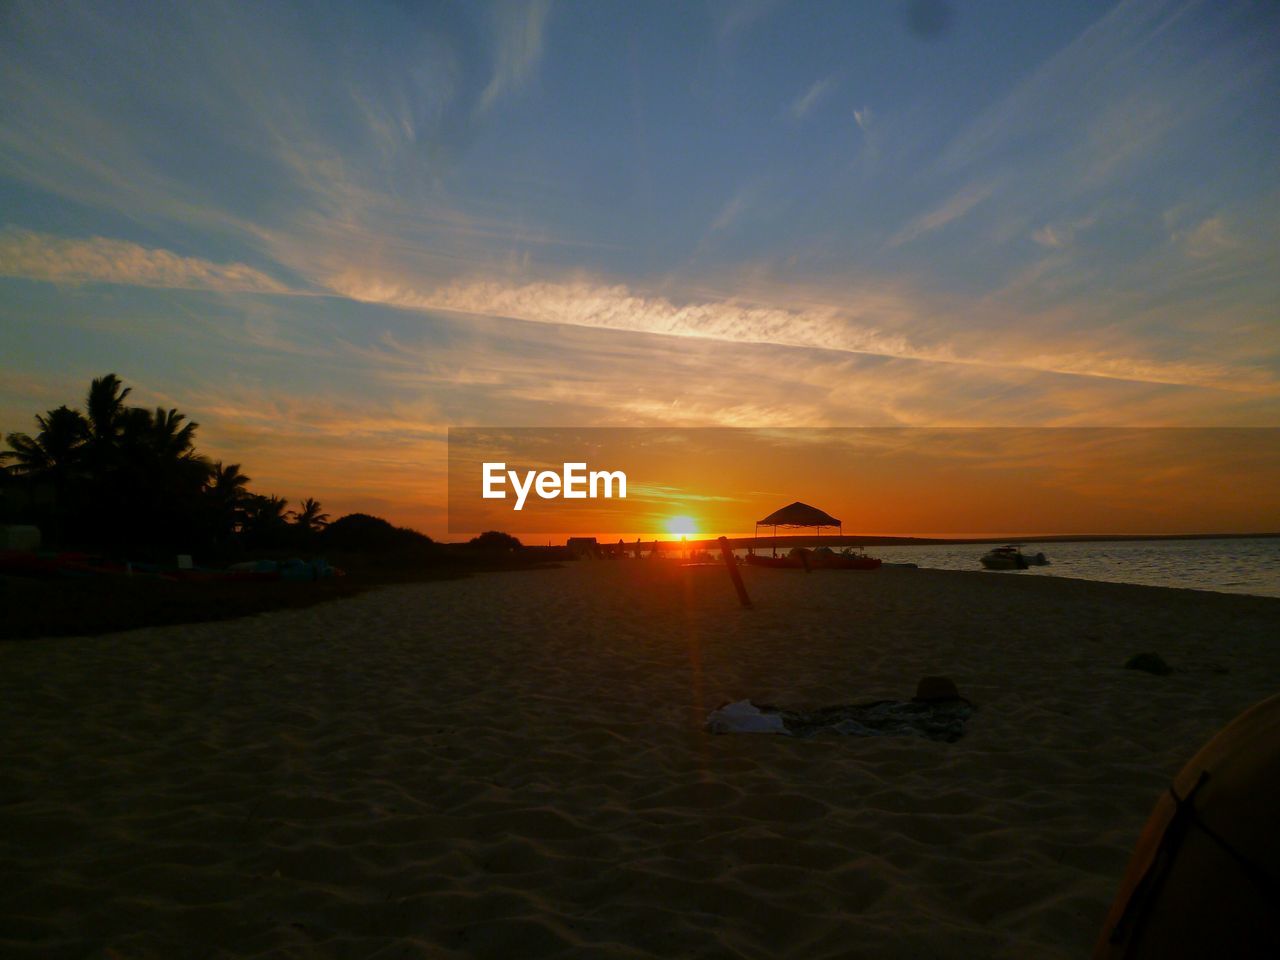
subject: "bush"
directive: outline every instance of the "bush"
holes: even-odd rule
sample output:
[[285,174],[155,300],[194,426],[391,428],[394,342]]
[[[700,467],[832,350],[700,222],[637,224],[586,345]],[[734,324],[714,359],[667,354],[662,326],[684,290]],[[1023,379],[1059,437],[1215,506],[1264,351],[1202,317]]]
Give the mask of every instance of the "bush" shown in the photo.
[[487,531],[469,541],[469,546],[503,552],[515,552],[521,550],[523,545],[520,540],[514,536],[503,532],[495,531]]
[[384,519],[361,513],[355,513],[344,516],[328,524],[319,536],[324,549],[357,552],[405,552],[428,551],[436,546],[430,537],[408,528],[396,527]]

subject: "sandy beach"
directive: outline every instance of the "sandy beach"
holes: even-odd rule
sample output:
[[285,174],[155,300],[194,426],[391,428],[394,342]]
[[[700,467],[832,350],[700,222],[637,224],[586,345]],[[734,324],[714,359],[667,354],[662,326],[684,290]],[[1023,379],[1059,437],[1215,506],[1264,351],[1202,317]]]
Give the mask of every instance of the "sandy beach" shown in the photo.
[[[744,570],[755,609],[740,610],[723,569],[627,560],[388,587],[348,600],[232,621],[0,644],[0,952],[13,957],[1082,957],[1092,947],[1132,847],[1158,793],[1192,752],[1238,712],[1280,688],[1280,600],[1012,575],[888,569],[867,573]],[[958,743],[907,738],[715,736],[703,730],[708,711],[742,697],[792,708],[909,697],[922,674],[946,674],[978,708]],[[1160,677],[1121,668],[1130,654],[1156,650],[1176,671]]]

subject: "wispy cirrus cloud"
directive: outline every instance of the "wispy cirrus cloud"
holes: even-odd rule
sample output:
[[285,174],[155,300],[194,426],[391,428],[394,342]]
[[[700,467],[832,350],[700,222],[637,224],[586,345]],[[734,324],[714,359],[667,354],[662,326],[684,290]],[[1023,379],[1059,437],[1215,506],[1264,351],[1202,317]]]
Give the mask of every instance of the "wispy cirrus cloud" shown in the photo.
[[508,3],[497,10],[497,46],[492,77],[480,96],[479,110],[486,111],[502,98],[520,89],[533,75],[542,56],[546,24],[550,10],[550,0],[526,0],[520,3]]
[[755,25],[769,17],[780,6],[780,0],[733,0],[733,2],[719,5],[719,13],[715,27],[717,38],[721,43],[729,42],[753,28]]
[[723,231],[732,225],[742,214],[748,203],[747,196],[743,191],[739,191],[722,207],[709,226],[707,232],[712,233]]
[[912,220],[896,232],[889,240],[889,247],[898,247],[911,242],[924,235],[941,229],[949,224],[962,218],[985,200],[992,195],[993,189],[990,185],[974,185],[961,190],[942,205]]
[[1199,260],[1212,258],[1233,251],[1240,243],[1232,234],[1224,217],[1217,215],[1204,220],[1188,231],[1175,233],[1174,239],[1181,244],[1187,256]]
[[1047,223],[1032,232],[1032,239],[1038,244],[1045,247],[1059,249],[1069,246],[1074,240],[1078,232],[1085,230],[1094,224],[1097,220],[1097,215],[1092,214],[1088,216],[1068,221]]
[[[938,155],[932,171],[945,183],[979,176],[996,187],[992,206],[1007,225],[1002,236],[1023,238],[1074,205],[1087,209],[1096,204],[1098,196],[1139,182],[1161,182],[1172,158],[1196,155],[1223,133],[1231,116],[1244,109],[1256,89],[1275,80],[1275,51],[1259,38],[1273,30],[1274,11],[1238,6],[1230,8],[1200,0],[1125,0],[1111,9],[1002,97],[966,123]],[[1215,186],[1215,190],[1238,191],[1248,179],[1233,176]],[[1056,233],[1051,226],[1042,236],[1047,241]],[[1182,190],[1203,189],[1203,183]]]
[[860,324],[835,309],[816,308],[805,312],[745,302],[695,300],[681,304],[662,296],[642,296],[623,284],[606,285],[590,281],[511,283],[489,280],[457,281],[428,291],[349,273],[329,279],[332,290],[351,299],[411,309],[503,317],[537,323],[560,324],[670,336],[895,355],[903,355],[912,349],[904,339]]
[[418,289],[410,284],[348,272],[325,281],[334,292],[357,301],[428,312],[437,311],[597,329],[733,343],[788,347],[936,363],[1003,367],[1073,376],[1275,394],[1280,386],[1268,372],[1212,359],[1164,359],[1127,351],[1132,344],[1082,341],[1077,334],[1061,344],[1045,337],[1009,337],[1005,343],[988,343],[990,338],[947,335],[918,339],[873,323],[876,315],[893,318],[890,325],[911,328],[900,319],[928,312],[928,304],[884,291],[868,291],[861,305],[850,295],[839,305],[814,302],[799,310],[760,301],[693,299],[680,303],[666,297],[640,294],[623,284],[602,284],[589,280],[519,283],[489,280],[457,281],[432,289]]
[[163,249],[145,247],[128,241],[98,237],[85,239],[61,237],[11,228],[0,232],[0,275],[60,283],[99,282],[148,287],[263,293],[291,293],[291,289],[263,272],[242,263],[217,263],[200,258],[184,257]]
[[799,120],[804,118],[826,97],[833,91],[835,80],[833,76],[818,80],[814,83],[801,95],[791,102],[789,112],[794,119]]

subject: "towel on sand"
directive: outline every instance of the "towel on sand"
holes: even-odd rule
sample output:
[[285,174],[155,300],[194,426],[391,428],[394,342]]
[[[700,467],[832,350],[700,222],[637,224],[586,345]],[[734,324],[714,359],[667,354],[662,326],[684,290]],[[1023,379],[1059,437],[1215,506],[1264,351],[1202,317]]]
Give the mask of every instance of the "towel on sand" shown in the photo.
[[708,715],[706,729],[711,733],[770,733],[800,737],[823,733],[859,736],[915,736],[952,743],[963,735],[965,723],[973,711],[973,704],[961,697],[940,700],[881,701],[859,705],[837,705],[806,712],[789,711],[744,700],[723,705]]

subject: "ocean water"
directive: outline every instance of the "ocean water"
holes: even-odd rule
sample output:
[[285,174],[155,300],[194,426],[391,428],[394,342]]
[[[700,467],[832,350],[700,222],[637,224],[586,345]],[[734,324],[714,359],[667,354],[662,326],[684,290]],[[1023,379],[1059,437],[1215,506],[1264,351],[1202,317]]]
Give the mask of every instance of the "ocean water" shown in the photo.
[[[1052,576],[1101,581],[1280,597],[1280,538],[1227,538],[1209,539],[1141,541],[1089,541],[1058,543],[1020,541],[1024,554],[1044,553],[1050,562],[1048,566],[1034,566],[1022,571],[989,571],[982,567],[979,558],[995,544],[868,546],[865,552],[888,563],[914,563],[923,568],[977,571],[994,576]],[[745,556],[745,548],[734,552]]]
[[959,545],[869,546],[867,552],[888,562],[912,562],[925,569],[980,570],[991,576],[1049,576],[1280,597],[1280,538],[1212,539],[1141,541],[1097,541],[1058,543],[1021,543],[1024,554],[1045,553],[1051,564],[1022,571],[985,571],[978,560],[992,545],[974,544]]

